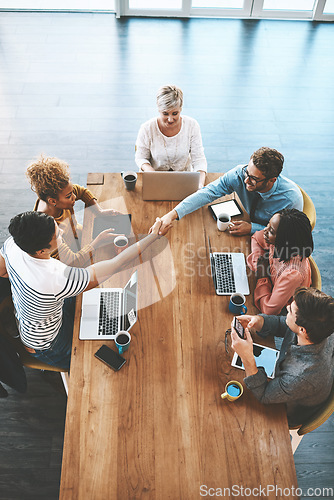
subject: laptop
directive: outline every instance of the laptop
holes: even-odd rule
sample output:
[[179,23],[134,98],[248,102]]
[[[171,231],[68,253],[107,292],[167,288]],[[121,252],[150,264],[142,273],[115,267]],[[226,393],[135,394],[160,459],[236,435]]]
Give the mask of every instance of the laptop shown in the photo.
[[121,288],[96,288],[83,293],[81,323],[79,337],[80,340],[91,340],[114,339],[116,334],[121,330],[128,331],[137,320],[137,290],[138,286],[137,277],[137,271],[135,271],[123,289]]
[[172,172],[143,172],[142,177],[142,186],[143,200],[148,201],[181,201],[189,195],[197,191],[199,187],[200,177],[200,173],[196,172],[182,171]]
[[241,293],[244,295],[249,295],[249,287],[246,266],[245,257],[243,253],[212,252],[210,240],[208,236],[210,255],[211,271],[216,292],[217,295],[230,295],[234,293]]

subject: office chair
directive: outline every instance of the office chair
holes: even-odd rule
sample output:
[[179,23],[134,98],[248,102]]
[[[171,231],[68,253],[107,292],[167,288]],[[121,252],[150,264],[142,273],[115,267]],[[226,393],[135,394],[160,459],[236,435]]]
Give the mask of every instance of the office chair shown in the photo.
[[310,265],[311,271],[311,286],[321,290],[322,283],[321,279],[321,275],[318,267],[312,256],[308,257]]
[[289,430],[291,438],[291,443],[293,454],[294,454],[303,436],[304,435],[318,428],[333,414],[334,410],[334,383],[329,397],[321,409],[316,412],[316,414],[301,426],[298,428],[292,428]]
[[302,193],[303,199],[303,211],[308,217],[310,221],[312,230],[314,229],[316,221],[316,212],[315,207],[312,200],[308,194],[299,186],[298,187]]
[[[59,367],[49,365],[36,359],[28,353],[24,347],[20,339],[18,330],[16,329],[17,336],[14,336],[8,332],[4,324],[3,318],[5,315],[12,316],[14,320],[13,307],[11,296],[7,296],[1,303],[0,310],[0,335],[2,335],[8,339],[19,355],[22,365],[34,369],[52,371],[60,373],[66,394],[68,394],[68,385],[69,377],[68,372]],[[16,328],[12,325],[12,329]]]

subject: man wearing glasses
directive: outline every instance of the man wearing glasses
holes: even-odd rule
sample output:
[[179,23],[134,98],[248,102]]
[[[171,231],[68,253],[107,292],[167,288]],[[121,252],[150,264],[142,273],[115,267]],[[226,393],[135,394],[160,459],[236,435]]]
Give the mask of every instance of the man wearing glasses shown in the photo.
[[225,195],[236,192],[246,210],[250,214],[251,223],[244,221],[234,221],[229,230],[231,234],[236,235],[252,234],[256,231],[261,230],[265,227],[272,216],[277,212],[285,208],[295,208],[302,211],[303,207],[303,198],[298,186],[293,182],[280,174],[283,168],[284,156],[276,150],[266,147],[262,147],[253,153],[248,164],[244,166],[240,165],[232,169],[218,179],[186,198],[171,211],[162,217],[163,224],[160,229],[160,234],[165,234],[171,226],[172,222]]

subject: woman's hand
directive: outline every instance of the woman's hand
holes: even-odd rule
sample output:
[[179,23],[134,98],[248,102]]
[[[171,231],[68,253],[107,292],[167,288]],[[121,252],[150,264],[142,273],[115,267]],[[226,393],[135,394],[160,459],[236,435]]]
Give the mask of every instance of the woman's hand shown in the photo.
[[160,218],[158,217],[157,217],[155,222],[152,226],[149,231],[149,234],[153,234],[157,235],[161,233],[159,232],[162,222]]
[[95,249],[96,249],[104,245],[111,244],[116,236],[119,234],[113,233],[114,229],[110,228],[103,231],[92,241],[91,246]]
[[117,215],[122,214],[122,213],[114,209],[104,209],[100,208],[99,213],[99,215],[106,216],[113,216]]

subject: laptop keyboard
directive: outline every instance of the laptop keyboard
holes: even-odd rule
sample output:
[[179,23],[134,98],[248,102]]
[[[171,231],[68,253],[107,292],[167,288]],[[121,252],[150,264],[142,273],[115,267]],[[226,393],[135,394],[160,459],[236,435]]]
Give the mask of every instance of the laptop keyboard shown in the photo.
[[215,254],[214,258],[216,270],[216,283],[218,292],[223,293],[231,294],[236,292],[235,282],[234,277],[232,259],[232,255],[226,254]]
[[100,303],[99,320],[98,335],[115,335],[119,330],[119,307],[120,293],[117,291],[112,291],[104,292],[102,291],[100,295]]

